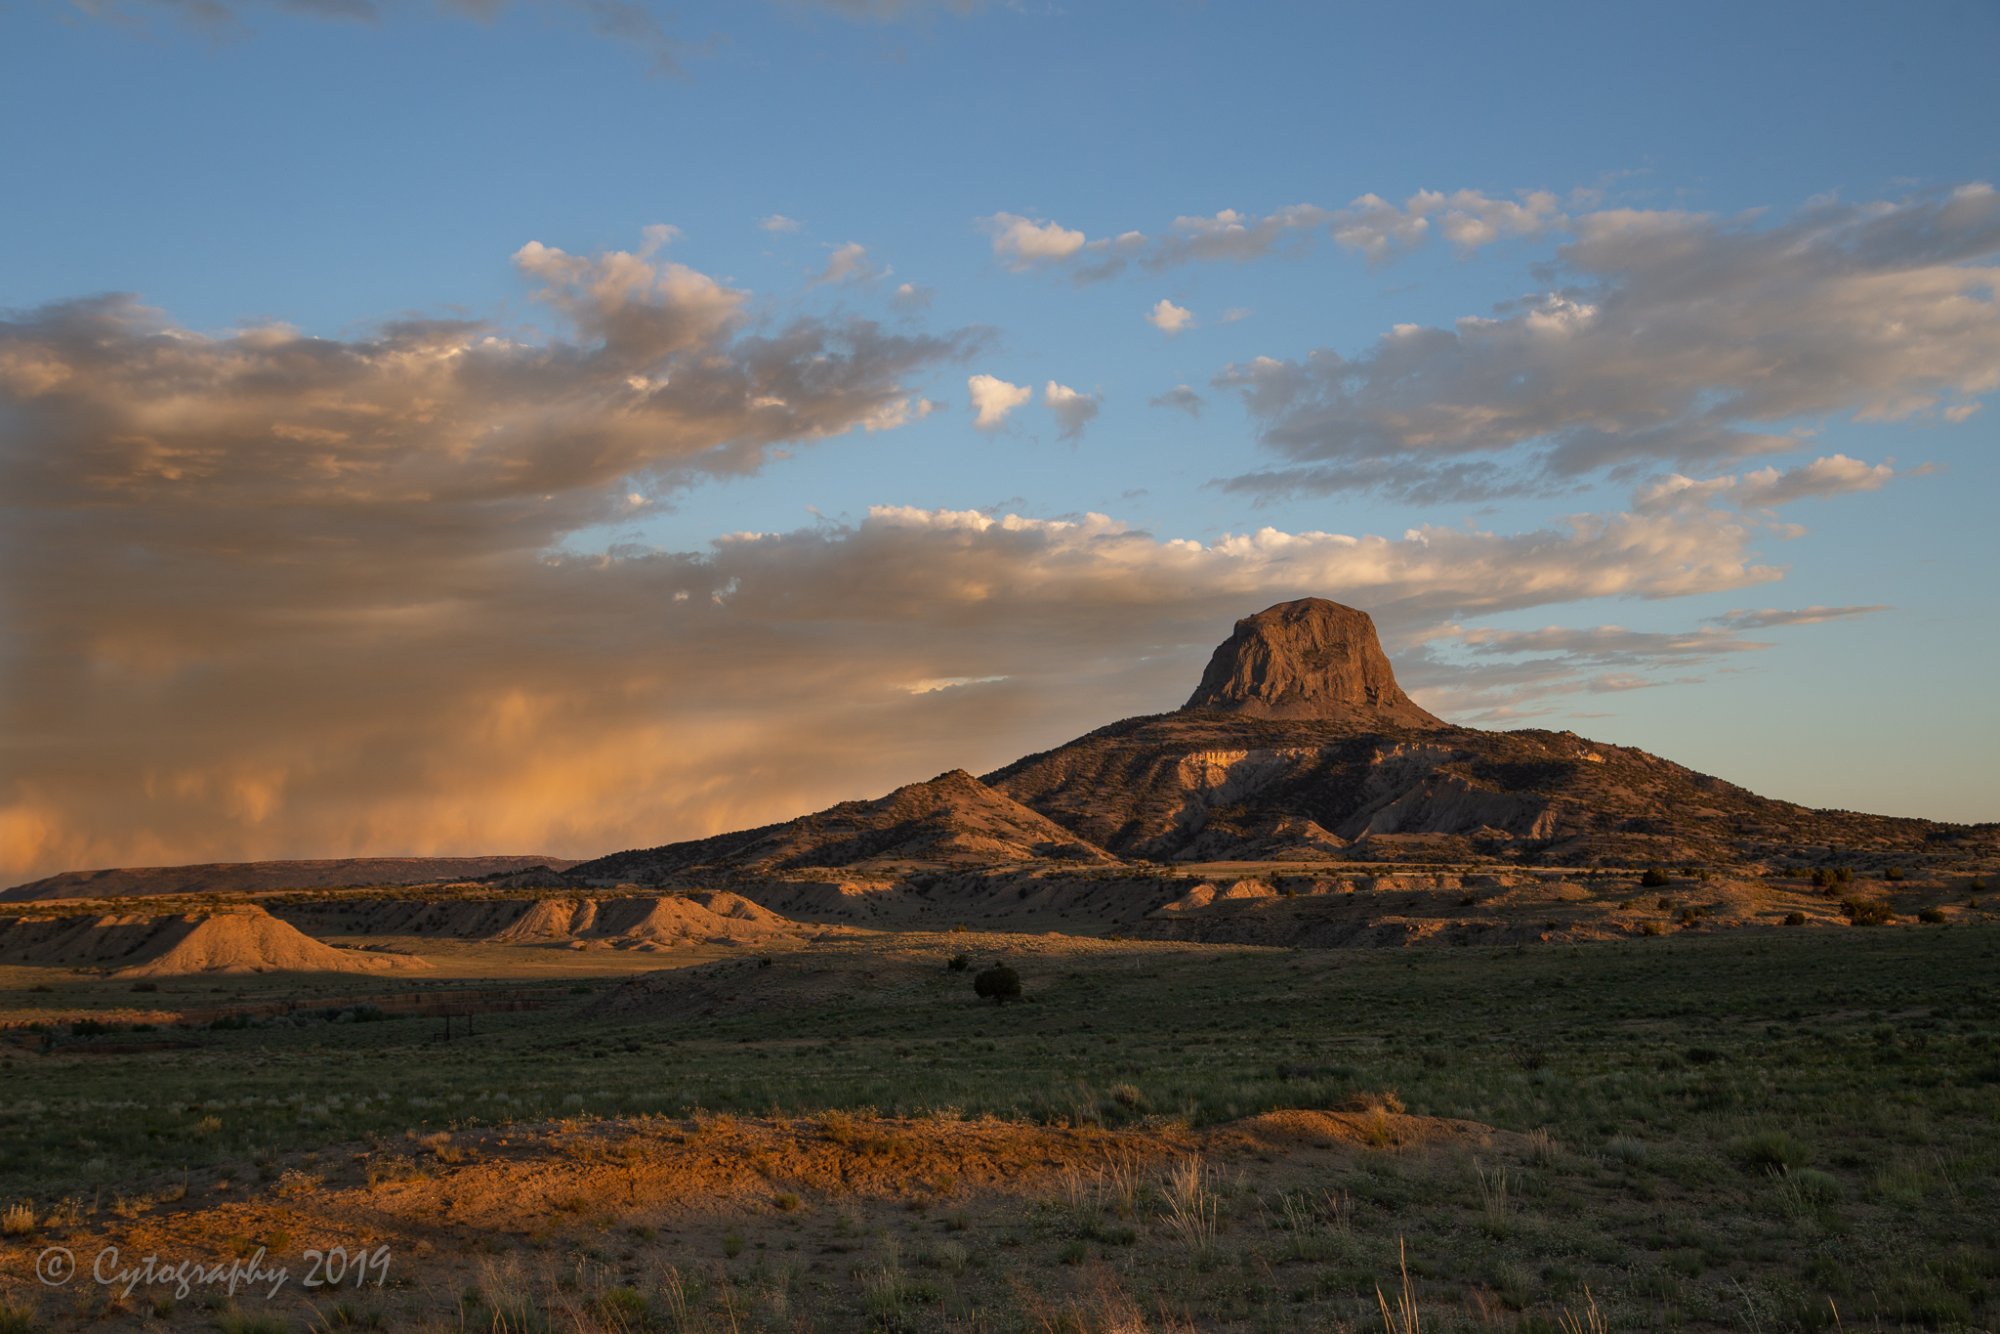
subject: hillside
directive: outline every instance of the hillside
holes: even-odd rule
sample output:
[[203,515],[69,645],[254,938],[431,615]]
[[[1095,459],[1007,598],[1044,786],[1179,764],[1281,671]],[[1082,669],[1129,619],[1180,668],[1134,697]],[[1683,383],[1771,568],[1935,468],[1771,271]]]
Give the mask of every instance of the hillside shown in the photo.
[[847,802],[791,821],[700,840],[614,854],[569,868],[563,879],[579,885],[647,884],[698,871],[780,873],[826,867],[880,874],[924,870],[981,868],[1016,863],[1058,861],[1106,864],[1115,860],[1096,846],[958,769],[928,781],[907,785],[879,799]]

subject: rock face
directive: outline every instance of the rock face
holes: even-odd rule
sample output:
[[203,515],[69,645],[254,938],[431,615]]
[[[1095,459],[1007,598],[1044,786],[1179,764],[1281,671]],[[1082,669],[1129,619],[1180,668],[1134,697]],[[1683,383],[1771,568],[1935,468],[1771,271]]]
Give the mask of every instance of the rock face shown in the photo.
[[1237,622],[1233,634],[1216,649],[1200,682],[1185,709],[1218,709],[1272,718],[1370,721],[1402,727],[1441,727],[1446,724],[1412,702],[1398,685],[1368,614],[1326,599],[1308,598],[1276,605]]

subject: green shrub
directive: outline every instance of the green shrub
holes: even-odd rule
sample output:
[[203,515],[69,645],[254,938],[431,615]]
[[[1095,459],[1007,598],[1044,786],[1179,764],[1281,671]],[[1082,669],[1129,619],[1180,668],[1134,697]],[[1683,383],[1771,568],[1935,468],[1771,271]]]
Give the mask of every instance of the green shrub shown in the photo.
[[1841,910],[1853,926],[1868,926],[1892,923],[1896,919],[1888,904],[1875,900],[1866,900],[1854,898],[1846,898],[1841,901]]
[[1018,999],[1022,991],[1020,978],[1013,969],[1004,964],[997,964],[975,975],[974,981],[975,994],[982,999],[991,998],[999,1005],[1011,999]]

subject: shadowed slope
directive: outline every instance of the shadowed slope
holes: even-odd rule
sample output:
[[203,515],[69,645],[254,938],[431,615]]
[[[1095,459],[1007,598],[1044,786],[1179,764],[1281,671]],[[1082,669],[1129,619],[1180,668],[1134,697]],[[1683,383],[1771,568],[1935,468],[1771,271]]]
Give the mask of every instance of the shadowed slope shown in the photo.
[[847,802],[797,820],[700,840],[614,854],[572,868],[564,878],[578,884],[653,883],[678,874],[707,869],[770,872],[833,868],[891,871],[932,868],[965,868],[1048,860],[1106,863],[1114,860],[1102,850],[958,769],[927,782],[908,785],[876,800]]

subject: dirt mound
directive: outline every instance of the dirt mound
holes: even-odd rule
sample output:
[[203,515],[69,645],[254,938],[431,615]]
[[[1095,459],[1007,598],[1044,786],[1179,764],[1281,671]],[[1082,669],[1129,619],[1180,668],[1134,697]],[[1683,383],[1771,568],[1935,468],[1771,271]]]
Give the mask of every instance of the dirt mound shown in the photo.
[[1211,708],[1278,718],[1368,717],[1380,722],[1407,727],[1443,726],[1441,721],[1412,702],[1399,687],[1368,614],[1326,599],[1308,598],[1277,605],[1238,621],[1231,636],[1216,649],[1201,681],[1184,708]]
[[542,867],[558,872],[574,864],[572,860],[535,855],[326,859],[200,864],[170,867],[119,868],[64,872],[0,892],[0,901],[20,902],[70,898],[103,898],[214,892],[255,892],[284,889],[401,885],[472,879]]
[[708,891],[677,895],[538,899],[523,915],[488,938],[507,943],[598,941],[617,946],[656,947],[698,943],[756,943],[797,934],[799,925],[734,893]]
[[116,977],[156,977],[206,973],[239,974],[273,972],[385,972],[429,966],[412,956],[371,953],[328,946],[257,908],[173,918],[185,928],[166,949],[146,961],[118,970]]
[[384,972],[429,966],[415,957],[331,947],[252,905],[215,912],[181,915],[40,916],[0,922],[0,964],[84,968],[113,968],[117,977],[146,978],[202,973],[325,972]]

